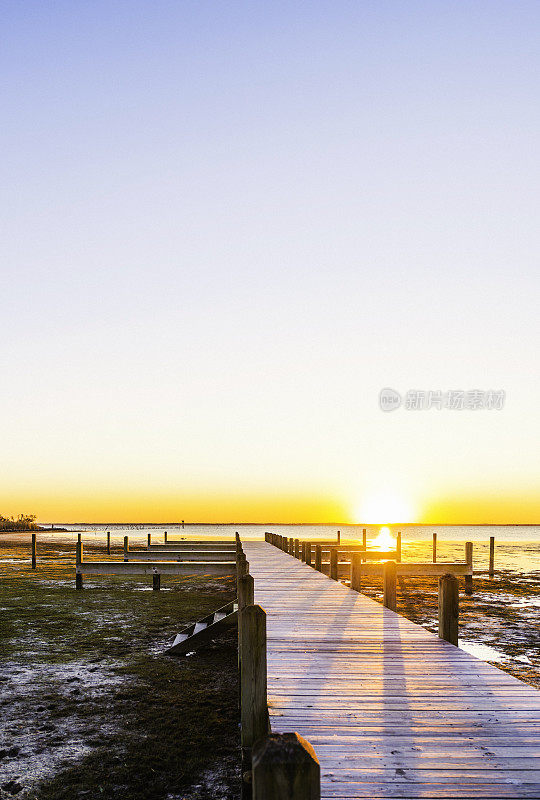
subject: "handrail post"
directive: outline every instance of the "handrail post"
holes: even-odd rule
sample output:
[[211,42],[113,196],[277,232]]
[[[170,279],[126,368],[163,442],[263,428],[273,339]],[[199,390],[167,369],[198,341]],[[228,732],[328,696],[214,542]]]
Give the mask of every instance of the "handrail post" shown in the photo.
[[388,561],[384,563],[383,582],[383,605],[387,608],[395,612],[397,607],[396,594],[396,561]]
[[338,547],[330,547],[330,562],[329,577],[334,580],[338,580]]
[[432,538],[432,555],[433,563],[436,563],[437,559],[437,534],[438,533],[434,532]]
[[298,538],[294,538],[294,557],[298,559],[300,558],[300,543]]
[[315,545],[315,569],[320,572],[322,572],[322,549],[321,545]]
[[31,538],[32,538],[31,547],[31,565],[32,569],[36,569],[37,564],[36,549],[36,533],[32,533]]
[[313,565],[312,564],[311,556],[312,552],[312,547],[311,542],[306,542],[305,551],[305,563],[309,566]]
[[438,609],[438,634],[440,638],[456,646],[458,645],[459,592],[457,578],[451,574],[446,574],[439,578]]
[[489,542],[489,577],[492,578],[494,577],[494,563],[495,541],[495,537],[491,535]]
[[290,537],[289,540],[289,549],[288,551],[290,555],[294,557],[294,541],[293,537]]
[[283,734],[271,734],[255,743],[252,760],[253,800],[320,800],[320,766],[314,750],[310,743],[297,733],[287,733]]
[[[237,584],[238,618],[245,607],[255,604],[254,603],[254,579],[248,572],[238,578]],[[238,626],[238,664],[240,675],[241,673],[241,655],[242,651],[241,640],[242,632],[240,623]]]
[[[466,562],[470,569],[472,574],[473,567],[473,542],[466,542],[465,547],[465,558]],[[473,575],[465,575],[465,594],[469,595],[473,594]]]
[[302,541],[301,546],[301,561],[305,563],[306,559],[306,542],[304,541]]
[[258,605],[245,606],[239,614],[241,672],[240,677],[241,699],[241,738],[243,773],[250,772],[252,749],[256,741],[268,735],[269,731],[269,722],[267,700],[267,661],[266,638],[266,612]]
[[362,591],[361,590],[362,568],[362,558],[360,554],[353,554],[351,560],[351,583],[350,588],[358,592]]

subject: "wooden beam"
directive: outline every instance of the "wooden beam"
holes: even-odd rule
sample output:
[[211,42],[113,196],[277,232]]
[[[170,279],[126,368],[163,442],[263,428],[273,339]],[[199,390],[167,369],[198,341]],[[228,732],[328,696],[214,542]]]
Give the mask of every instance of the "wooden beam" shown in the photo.
[[330,551],[330,578],[337,581],[338,579],[338,548],[332,548]]
[[351,565],[351,583],[350,588],[358,592],[362,591],[361,590],[362,566],[362,557],[359,553],[352,556]]
[[389,561],[384,564],[383,583],[383,605],[387,608],[395,612],[397,607],[396,596],[396,563],[393,561]]

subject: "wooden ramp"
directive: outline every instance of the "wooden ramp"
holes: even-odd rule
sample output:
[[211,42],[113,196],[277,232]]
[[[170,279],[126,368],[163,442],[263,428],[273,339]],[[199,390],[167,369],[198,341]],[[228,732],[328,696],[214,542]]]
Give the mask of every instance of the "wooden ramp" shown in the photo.
[[483,798],[540,798],[540,692],[446,642],[372,600],[344,587],[266,542],[242,542],[255,584],[255,601],[267,612],[268,694],[272,730],[279,733],[297,731],[312,744],[321,763],[321,798],[401,798],[438,798],[468,800]]

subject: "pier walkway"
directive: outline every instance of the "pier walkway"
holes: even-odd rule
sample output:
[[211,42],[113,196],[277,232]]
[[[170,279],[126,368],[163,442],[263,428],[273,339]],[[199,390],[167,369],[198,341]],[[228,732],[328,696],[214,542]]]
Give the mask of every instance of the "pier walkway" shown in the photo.
[[339,584],[268,543],[244,541],[243,546],[254,580],[255,600],[267,613],[268,703],[273,732],[298,732],[312,744],[321,763],[321,798],[378,798],[467,800],[540,797],[540,692],[448,643],[374,601]]

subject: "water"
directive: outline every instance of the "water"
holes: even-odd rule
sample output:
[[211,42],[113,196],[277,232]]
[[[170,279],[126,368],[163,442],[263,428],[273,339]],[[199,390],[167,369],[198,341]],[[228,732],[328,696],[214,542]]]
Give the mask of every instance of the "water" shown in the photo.
[[[432,533],[437,532],[437,561],[464,561],[464,547],[466,540],[474,543],[474,569],[479,570],[487,569],[489,558],[489,536],[495,536],[495,569],[524,573],[540,571],[540,525],[458,525],[446,526],[404,525],[389,527],[393,537],[400,529],[402,533],[402,561],[432,561]],[[201,539],[232,538],[237,530],[244,539],[263,539],[266,531],[301,539],[335,539],[339,528],[342,542],[362,539],[362,529],[366,527],[369,547],[379,533],[381,526],[343,525],[339,526],[316,525],[186,524],[184,529],[180,524],[161,525],[141,524],[126,525],[106,524],[89,524],[65,525],[57,523],[71,532],[82,531],[99,540],[110,530],[113,541],[117,541],[129,534],[131,544],[145,544],[149,532],[155,542],[162,541],[165,530],[171,538]]]

